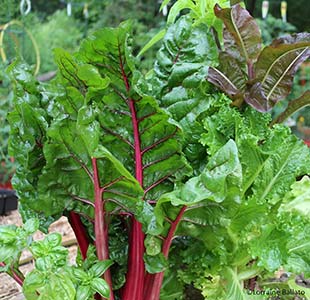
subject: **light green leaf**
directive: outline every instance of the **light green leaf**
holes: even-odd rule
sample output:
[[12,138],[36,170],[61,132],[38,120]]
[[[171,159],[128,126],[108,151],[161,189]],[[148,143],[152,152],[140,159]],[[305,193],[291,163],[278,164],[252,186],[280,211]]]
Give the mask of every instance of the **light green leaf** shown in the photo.
[[310,291],[308,287],[306,287],[296,284],[296,283],[294,279],[292,279],[288,281],[289,288],[300,293],[299,295],[302,297],[305,297],[305,299],[310,299]]
[[76,300],[86,300],[90,299],[90,297],[94,294],[91,286],[89,285],[81,285],[77,288],[76,295]]
[[144,256],[144,260],[147,272],[151,274],[162,272],[168,267],[168,262],[164,255],[161,253],[160,253],[156,255],[150,255],[152,256],[145,254]]
[[157,255],[161,252],[162,244],[161,240],[155,236],[147,235],[147,236],[144,241],[144,243],[146,250],[147,255],[152,256]]
[[113,264],[113,261],[109,260],[103,260],[105,261],[100,261],[98,262],[89,269],[89,274],[94,277],[101,277],[104,272]]
[[242,282],[238,279],[238,275],[236,271],[232,269],[227,267],[225,270],[224,274],[225,278],[227,281],[226,290],[227,290],[226,294],[227,300],[245,300],[247,299],[243,289]]
[[143,54],[157,43],[161,40],[162,40],[166,33],[166,29],[162,29],[154,36],[152,38],[147,44],[143,46],[143,47],[138,54],[138,57],[142,56]]
[[180,12],[184,9],[189,9],[195,12],[197,11],[197,7],[196,6],[192,0],[179,0],[175,2],[175,3],[171,8],[168,15],[167,22],[169,24],[170,24],[174,23],[176,19]]
[[301,181],[296,182],[292,185],[291,190],[291,191],[286,194],[283,200],[283,202],[279,210],[289,212],[296,211],[300,214],[306,216],[304,217],[309,217],[310,215],[310,179],[308,176],[304,176]]
[[39,228],[39,220],[37,219],[31,219],[27,220],[23,227],[25,231],[29,234],[32,234],[36,232]]
[[226,199],[231,199],[236,202],[240,202],[241,189],[242,181],[242,169],[241,164],[238,157],[238,150],[236,145],[233,140],[229,140],[224,147],[219,150],[209,161],[207,165],[206,172],[202,172],[201,179],[206,188],[212,192],[211,199],[220,202]]
[[91,286],[93,290],[97,292],[102,296],[109,299],[110,291],[108,284],[103,279],[99,278],[94,278],[91,283]]

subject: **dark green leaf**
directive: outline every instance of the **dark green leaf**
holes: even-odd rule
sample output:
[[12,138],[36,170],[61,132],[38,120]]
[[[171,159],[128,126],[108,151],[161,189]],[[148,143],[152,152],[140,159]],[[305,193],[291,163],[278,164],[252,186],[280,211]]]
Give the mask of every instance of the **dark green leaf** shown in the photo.
[[185,136],[184,146],[184,150],[187,159],[194,162],[198,165],[203,164],[205,159],[204,150],[198,141],[202,130],[202,127],[198,120],[205,111],[209,108],[212,97],[205,97],[208,87],[204,84],[208,71],[208,66],[215,65],[216,57],[217,53],[214,40],[208,28],[204,23],[193,27],[191,18],[187,17],[182,17],[174,24],[169,27],[163,40],[163,44],[157,55],[157,59],[154,70],[155,72],[151,82],[152,88],[151,93],[161,102],[161,106],[167,109],[173,119],[183,131]]

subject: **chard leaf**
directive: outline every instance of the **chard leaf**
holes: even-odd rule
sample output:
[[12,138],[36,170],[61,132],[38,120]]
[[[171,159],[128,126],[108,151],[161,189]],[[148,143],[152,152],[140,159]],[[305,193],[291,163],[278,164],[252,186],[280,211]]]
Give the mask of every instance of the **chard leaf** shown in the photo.
[[[143,81],[141,74],[135,70],[134,61],[130,53],[130,41],[128,37],[128,29],[126,24],[117,29],[105,29],[96,33],[93,38],[85,40],[77,56],[85,63],[95,65],[98,69],[99,73],[110,78],[113,84],[106,89],[102,99],[98,100],[94,99],[92,103],[98,111],[105,111],[96,117],[101,129],[100,141],[126,168],[137,180],[143,189],[145,199],[155,199],[164,191],[172,188],[169,178],[183,176],[182,174],[188,172],[186,163],[182,156],[178,142],[179,136],[179,129],[170,123],[168,114],[161,110],[154,98],[146,95],[138,85]],[[90,125],[95,121],[89,120]],[[141,177],[143,168],[143,178]]]
[[238,60],[241,58],[247,63],[254,62],[257,58],[260,52],[261,48],[261,38],[259,28],[255,21],[254,17],[251,17],[248,11],[240,6],[240,4],[236,4],[230,8],[222,9],[220,6],[216,5],[214,9],[216,16],[221,19],[224,23],[227,30],[224,33],[224,43],[226,52],[231,56]]
[[208,108],[214,97],[210,96],[206,99],[205,94],[208,88],[204,82],[208,72],[208,66],[215,64],[217,54],[215,44],[213,38],[205,24],[200,24],[196,26],[192,26],[192,20],[188,17],[181,17],[176,23],[168,27],[167,32],[163,40],[163,44],[158,53],[154,69],[154,75],[149,83],[152,87],[151,93],[160,101],[160,105],[166,109],[172,118],[184,132],[184,146],[183,150],[186,156],[189,160],[197,165],[203,164],[205,160],[205,153],[198,140],[202,130],[202,126],[199,119]]
[[147,272],[151,274],[153,274],[161,272],[165,270],[168,266],[168,262],[164,255],[161,253],[160,253],[156,255],[149,255],[145,254],[144,257],[145,264]]
[[[93,203],[94,198],[92,158],[96,158],[103,195],[106,213],[123,212],[131,212],[143,225],[143,230],[148,233],[157,228],[151,204],[163,194],[172,190],[174,185],[173,180],[179,180],[192,172],[183,154],[180,141],[182,137],[180,129],[172,122],[168,113],[160,108],[157,101],[140,88],[140,82],[144,82],[143,76],[135,69],[135,60],[131,53],[129,33],[131,24],[127,22],[115,29],[105,28],[84,41],[79,51],[73,55],[58,49],[55,54],[60,71],[59,84],[59,93],[37,84],[33,84],[34,88],[28,90],[24,88],[27,83],[20,79],[18,90],[22,96],[11,117],[13,129],[12,152],[20,166],[16,174],[15,182],[25,209],[40,214],[43,210],[46,217],[58,215],[71,210],[81,212],[91,220],[94,215]],[[22,154],[18,149],[21,145],[24,149]]]
[[[165,95],[172,87],[182,86],[182,83],[189,87],[197,87],[207,74],[207,70],[206,65],[211,65],[215,64],[217,54],[214,40],[212,36],[208,31],[208,27],[202,23],[194,27],[191,20],[187,15],[181,18],[174,24],[167,28],[167,32],[164,38],[162,46],[157,54],[157,60],[155,63],[155,76],[154,80],[156,85],[156,95]],[[162,103],[166,106],[164,102]]]
[[259,57],[255,66],[255,71],[256,77],[252,87],[246,96],[245,100],[256,109],[263,112],[269,111],[277,102],[285,98],[290,92],[293,81],[293,77],[301,63],[305,61],[310,56],[310,34],[306,33],[301,33],[294,35],[285,37],[274,41],[271,45],[264,48]]

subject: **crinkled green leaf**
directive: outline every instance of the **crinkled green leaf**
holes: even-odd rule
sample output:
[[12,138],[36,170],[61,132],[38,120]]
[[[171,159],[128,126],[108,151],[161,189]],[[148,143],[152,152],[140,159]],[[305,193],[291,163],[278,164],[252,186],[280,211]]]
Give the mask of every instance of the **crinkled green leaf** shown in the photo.
[[148,273],[153,274],[161,272],[165,270],[168,266],[168,262],[164,255],[161,253],[160,253],[156,255],[149,255],[145,254],[144,257],[145,266]]
[[253,184],[252,189],[258,202],[267,201],[271,203],[275,203],[281,199],[289,189],[292,183],[294,183],[296,176],[306,174],[309,172],[309,151],[302,141],[290,135],[286,128],[276,127],[266,141],[256,154],[260,155],[261,165],[257,167],[257,171]]
[[220,203],[226,199],[232,199],[238,203],[240,200],[242,177],[242,170],[238,155],[238,151],[234,141],[230,140],[210,159],[205,169],[200,176],[192,178],[188,181],[180,189],[168,194],[164,195],[162,201],[167,201],[169,198],[173,205],[181,205],[179,204],[191,205],[206,199],[213,200]]
[[261,227],[261,231],[259,236],[252,240],[250,244],[251,252],[253,256],[251,257],[258,257],[258,266],[262,266],[271,272],[276,271],[286,261],[288,256],[286,248],[286,244],[289,234],[281,231],[278,231],[275,227],[275,225],[267,225]]
[[158,238],[154,236],[148,235],[145,239],[144,243],[146,250],[147,255],[154,256],[154,255],[158,255],[161,251],[162,245],[162,241]]
[[303,180],[297,182],[292,185],[292,190],[284,196],[283,202],[280,208],[280,211],[297,211],[300,215],[310,216],[310,178],[306,176],[301,179]]
[[227,144],[216,153],[210,160],[207,165],[207,172],[202,172],[201,179],[206,188],[212,192],[211,199],[220,202],[227,198],[228,199],[232,199],[238,203],[240,199],[242,180],[242,170],[240,162],[238,156],[238,150],[234,141],[230,139]]
[[208,66],[215,64],[217,54],[215,44],[211,34],[205,24],[201,24],[196,26],[192,26],[192,20],[188,17],[182,17],[174,24],[169,27],[163,40],[163,44],[157,55],[157,61],[155,62],[154,75],[151,82],[152,88],[151,93],[161,102],[161,106],[165,107],[184,132],[185,137],[183,150],[186,156],[191,161],[195,161],[196,165],[203,164],[205,158],[204,150],[198,142],[202,127],[198,119],[209,107],[213,97],[206,97],[205,94],[208,87],[204,84],[208,71]]

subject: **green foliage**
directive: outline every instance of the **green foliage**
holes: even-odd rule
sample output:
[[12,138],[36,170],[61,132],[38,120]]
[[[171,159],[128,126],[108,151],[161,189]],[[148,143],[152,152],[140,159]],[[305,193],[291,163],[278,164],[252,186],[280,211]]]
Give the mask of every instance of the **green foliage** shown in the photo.
[[49,299],[58,300],[62,299],[71,300],[78,300],[93,299],[93,294],[98,293],[104,297],[108,298],[110,293],[108,285],[101,277],[104,272],[111,266],[112,262],[108,260],[102,261],[93,260],[91,257],[91,247],[89,253],[89,258],[83,264],[88,267],[85,271],[83,265],[79,267],[68,264],[68,250],[61,245],[61,235],[57,233],[48,234],[43,240],[37,241],[33,241],[32,236],[37,230],[40,222],[36,219],[29,219],[22,228],[13,225],[1,226],[0,231],[0,238],[1,242],[0,253],[0,260],[6,265],[0,268],[10,274],[19,272],[18,267],[19,258],[23,250],[29,250],[33,255],[35,262],[35,267],[32,271],[28,273],[23,281],[23,293],[27,299]]
[[291,34],[295,32],[297,32],[297,28],[293,25],[287,22],[283,22],[282,19],[278,19],[269,14],[266,19],[258,19],[256,20],[260,28],[262,35],[262,39],[265,45],[271,44],[271,43],[274,39],[278,38],[287,34]]
[[65,10],[59,10],[52,15],[47,18],[46,22],[43,23],[39,22],[35,23],[31,30],[38,44],[40,50],[40,54],[42,62],[40,70],[41,74],[52,70],[56,70],[56,65],[54,61],[54,56],[53,52],[55,48],[60,47],[65,48],[67,51],[72,52],[77,48],[79,42],[82,37],[82,34],[79,28],[81,27],[80,23],[73,18],[68,17]]
[[[21,248],[29,247],[36,260],[36,268],[24,280],[24,293],[28,299],[70,299],[92,299],[95,292],[112,299],[134,300],[184,299],[187,287],[192,284],[207,300],[248,300],[245,288],[249,279],[259,276],[258,285],[264,286],[266,278],[283,266],[293,274],[302,272],[309,276],[309,245],[307,241],[309,216],[303,212],[307,210],[310,167],[310,150],[283,125],[271,125],[271,115],[259,113],[274,105],[245,93],[246,101],[252,105],[244,107],[231,105],[231,99],[217,92],[207,79],[224,88],[234,100],[250,87],[245,69],[256,72],[255,82],[267,69],[271,81],[275,79],[283,63],[282,57],[294,55],[287,64],[300,62],[307,53],[308,35],[299,35],[280,40],[261,51],[261,41],[257,24],[239,4],[227,10],[216,6],[215,13],[225,24],[224,39],[225,53],[221,52],[219,72],[217,66],[217,47],[206,20],[192,17],[196,8],[204,15],[206,1],[186,1],[196,7],[168,27],[152,71],[145,76],[139,69],[140,60],[133,55],[132,22],[123,22],[118,28],[105,28],[95,32],[81,43],[80,49],[72,55],[61,49],[54,51],[59,74],[56,80],[48,84],[38,83],[31,74],[31,69],[21,61],[16,61],[9,67],[15,81],[14,109],[9,116],[11,127],[10,152],[15,158],[18,165],[14,179],[14,185],[18,192],[25,221],[31,216],[37,216],[36,226],[46,230],[50,222],[62,215],[78,214],[82,222],[80,226],[86,231],[85,238],[90,244],[86,260],[78,259],[78,268],[67,265],[67,251],[63,248],[58,234],[48,235],[44,241],[27,243],[15,241],[28,238],[30,229],[24,230],[20,238],[17,227],[3,228],[3,261],[16,267]],[[235,76],[227,79],[222,68]],[[284,76],[289,78],[295,72],[287,71]],[[271,82],[267,81],[262,86],[268,89]],[[303,49],[296,53],[296,44]],[[279,87],[277,94],[284,93]],[[79,234],[84,234],[78,226]]]
[[0,183],[6,183],[12,175],[14,171],[15,165],[10,159],[8,155],[8,141],[10,128],[7,119],[7,113],[13,108],[12,100],[13,102],[13,93],[11,87],[11,82],[9,78],[5,73],[5,69],[3,65],[0,65],[0,109]]
[[[215,193],[210,192],[211,184],[206,185],[205,176],[210,171],[206,170],[198,177],[191,179],[172,193],[164,196],[170,198],[173,205],[191,200],[191,206],[186,212],[177,232],[178,236],[192,235],[193,240],[185,241],[182,247],[176,241],[172,256],[173,261],[178,267],[174,266],[167,276],[167,280],[174,275],[174,280],[178,282],[193,283],[207,299],[247,299],[243,287],[245,281],[259,274],[263,277],[263,269],[270,274],[283,265],[293,273],[304,272],[308,273],[309,261],[306,253],[310,250],[307,236],[307,224],[309,217],[307,210],[308,193],[306,192],[309,181],[308,176],[299,182],[295,183],[296,172],[300,174],[309,174],[309,150],[283,126],[272,129],[268,128],[269,118],[248,108],[242,113],[226,105],[222,106],[205,121],[208,129],[213,122],[216,133],[211,136],[204,134],[202,140],[215,154],[211,156],[210,161],[218,155],[223,157],[224,151],[234,140],[238,158],[242,167],[242,174],[232,173],[241,180],[241,186],[230,180],[220,184],[221,179],[213,176],[213,180],[218,182],[218,192],[221,186],[226,189],[225,201],[214,203]],[[228,158],[225,163],[220,164],[221,171],[211,170],[216,174],[222,175],[229,169]],[[229,187],[234,188],[234,195],[241,195],[239,199],[229,197]],[[294,167],[290,166],[291,161]]]

